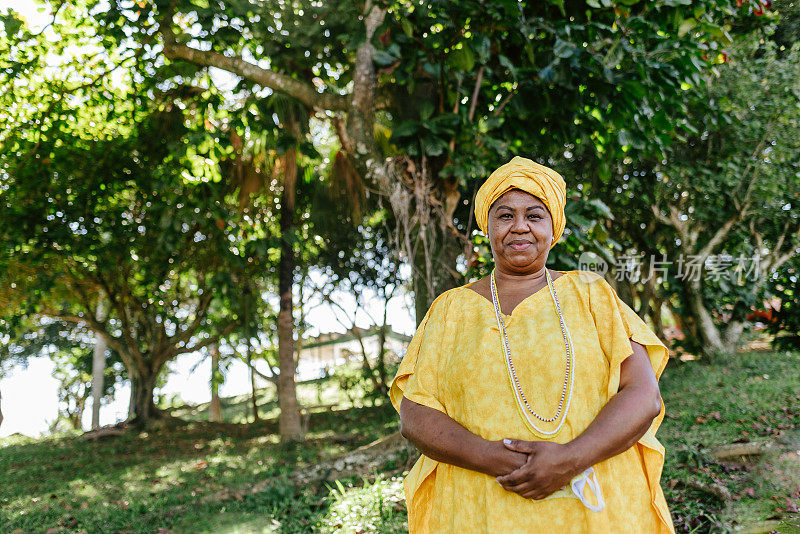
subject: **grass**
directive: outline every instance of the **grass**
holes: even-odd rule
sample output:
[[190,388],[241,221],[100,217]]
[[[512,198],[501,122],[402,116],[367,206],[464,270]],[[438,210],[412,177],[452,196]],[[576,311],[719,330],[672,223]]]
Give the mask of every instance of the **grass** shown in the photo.
[[[402,472],[391,466],[371,477],[295,487],[287,475],[297,467],[309,465],[397,430],[397,419],[391,406],[386,404],[312,414],[307,444],[289,449],[279,444],[274,420],[251,425],[213,424],[198,421],[164,431],[135,433],[93,442],[70,436],[35,439],[15,437],[0,440],[0,532],[250,533],[254,532],[399,533],[407,531],[402,488]],[[660,385],[669,412],[658,434],[668,453],[662,480],[678,532],[718,532],[761,524],[762,531],[800,532],[800,514],[791,511],[800,504],[800,455],[793,451],[800,450],[800,404],[797,399],[800,353],[752,353],[730,356],[712,365],[690,361],[667,368]],[[782,449],[755,462],[721,464],[710,455],[710,448],[738,440],[774,440]],[[302,403],[315,404],[318,385],[324,403],[335,401],[332,382],[300,385]],[[227,401],[230,417],[244,417],[247,397]],[[734,497],[726,503],[701,488],[716,484],[726,488]],[[349,435],[347,448],[330,437]],[[269,416],[269,399],[262,398],[261,409]],[[202,418],[203,409],[195,410],[195,418]]]
[[[301,448],[287,449],[279,444],[272,423],[242,426],[196,423],[156,433],[141,432],[95,442],[81,440],[76,436],[38,439],[14,438],[3,440],[0,451],[0,532],[43,532],[49,529],[59,532],[157,532],[161,529],[177,532],[305,532],[324,520],[327,508],[336,498],[326,498],[327,488],[318,496],[315,488],[297,488],[286,477],[295,467],[311,464],[345,449],[321,437],[320,433],[353,433],[352,447],[363,445],[394,430],[393,411],[389,406],[352,408],[341,413],[313,415],[308,444]],[[246,488],[268,480],[271,484],[261,492],[249,493]]]
[[[800,455],[795,451],[800,451],[800,353],[774,352],[730,355],[709,365],[701,362],[687,362],[667,369],[661,381],[662,396],[667,404],[667,415],[659,432],[660,439],[668,451],[662,481],[677,529],[684,532],[723,531],[768,520],[780,525],[781,532],[800,532],[800,517],[789,510],[800,506]],[[769,441],[777,443],[784,451],[751,461],[739,462],[718,462],[708,454],[712,447],[740,441]],[[691,480],[705,485],[716,484],[729,490],[733,499],[726,504],[705,492],[689,488],[685,482]]]

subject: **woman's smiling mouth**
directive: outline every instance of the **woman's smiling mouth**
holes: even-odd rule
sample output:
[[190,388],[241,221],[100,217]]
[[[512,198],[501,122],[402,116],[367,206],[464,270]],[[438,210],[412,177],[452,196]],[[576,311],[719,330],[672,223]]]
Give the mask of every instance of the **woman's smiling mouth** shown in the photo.
[[509,245],[513,250],[519,251],[524,250],[528,248],[532,245],[532,242],[528,241],[513,241],[509,243]]

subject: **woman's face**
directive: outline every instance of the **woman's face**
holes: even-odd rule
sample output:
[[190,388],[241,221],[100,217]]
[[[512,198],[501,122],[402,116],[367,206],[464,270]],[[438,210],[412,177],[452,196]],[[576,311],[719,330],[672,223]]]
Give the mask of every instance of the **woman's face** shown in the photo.
[[544,268],[553,238],[553,226],[551,214],[540,199],[526,192],[516,189],[512,189],[501,196],[492,206],[489,211],[488,230],[489,238],[496,266],[501,270],[516,273],[534,272]]

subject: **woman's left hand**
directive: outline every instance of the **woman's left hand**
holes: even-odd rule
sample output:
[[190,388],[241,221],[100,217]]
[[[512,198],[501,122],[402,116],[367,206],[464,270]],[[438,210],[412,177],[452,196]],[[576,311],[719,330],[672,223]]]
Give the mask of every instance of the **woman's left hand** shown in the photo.
[[511,450],[528,454],[528,460],[524,465],[512,472],[495,478],[503,488],[516,493],[525,498],[536,499],[543,499],[567,485],[573,477],[582,471],[576,460],[570,456],[568,446],[547,441],[512,440],[504,440],[505,446]]

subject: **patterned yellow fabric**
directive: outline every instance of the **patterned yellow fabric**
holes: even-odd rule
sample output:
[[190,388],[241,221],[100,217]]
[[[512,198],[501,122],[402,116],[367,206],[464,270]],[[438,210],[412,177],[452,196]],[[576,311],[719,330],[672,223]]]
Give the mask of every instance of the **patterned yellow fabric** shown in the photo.
[[477,224],[484,234],[488,235],[488,213],[493,203],[505,193],[512,189],[519,189],[539,198],[545,205],[551,214],[553,225],[553,241],[550,248],[556,244],[564,231],[566,222],[564,210],[566,199],[566,185],[562,176],[554,170],[539,164],[529,159],[517,156],[494,171],[479,189],[475,198],[475,215]]
[[[556,498],[534,501],[504,490],[493,477],[421,456],[404,480],[410,534],[441,533],[524,533],[546,531],[556,533],[673,533],[669,511],[659,483],[665,451],[654,435],[664,415],[663,404],[661,413],[635,447],[594,466],[606,505],[601,512],[590,511],[576,498],[563,491]],[[402,396],[445,413],[472,432],[492,441],[507,438],[536,440],[521,419],[508,378],[492,303],[465,285],[442,294],[434,302],[414,335],[390,389],[391,401],[398,412]],[[571,333],[575,351],[575,375],[572,404],[563,427],[553,440],[562,444],[580,435],[619,388],[620,363],[632,353],[630,338],[646,347],[656,376],[661,375],[667,360],[667,348],[601,277],[584,271],[569,271],[554,280],[564,318]],[[505,320],[518,377],[534,410],[548,418],[556,410],[565,371],[564,345],[555,307],[546,286],[521,302]]]

